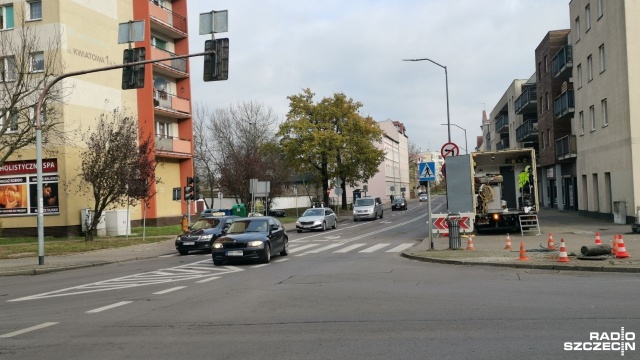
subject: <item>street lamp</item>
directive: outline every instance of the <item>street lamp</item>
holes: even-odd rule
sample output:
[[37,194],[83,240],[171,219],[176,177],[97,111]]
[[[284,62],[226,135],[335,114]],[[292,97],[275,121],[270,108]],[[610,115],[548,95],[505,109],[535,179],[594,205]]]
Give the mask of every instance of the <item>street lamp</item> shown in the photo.
[[447,112],[447,117],[448,137],[448,142],[451,142],[450,118],[449,109],[449,105],[448,84],[448,80],[447,67],[427,58],[421,58],[419,59],[402,59],[402,61],[428,61],[444,69],[445,73],[446,96]]
[[[449,125],[455,126],[464,131],[465,137],[465,153],[468,154],[468,147],[467,138],[466,129],[456,124],[451,124]],[[440,124],[446,126],[450,124]]]

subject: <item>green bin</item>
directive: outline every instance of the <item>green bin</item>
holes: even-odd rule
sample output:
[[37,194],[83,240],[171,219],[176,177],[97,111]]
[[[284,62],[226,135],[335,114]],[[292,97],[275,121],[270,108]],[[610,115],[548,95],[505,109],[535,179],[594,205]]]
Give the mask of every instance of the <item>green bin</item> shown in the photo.
[[247,215],[247,211],[245,205],[246,204],[234,204],[232,207],[232,215],[243,217],[246,217]]

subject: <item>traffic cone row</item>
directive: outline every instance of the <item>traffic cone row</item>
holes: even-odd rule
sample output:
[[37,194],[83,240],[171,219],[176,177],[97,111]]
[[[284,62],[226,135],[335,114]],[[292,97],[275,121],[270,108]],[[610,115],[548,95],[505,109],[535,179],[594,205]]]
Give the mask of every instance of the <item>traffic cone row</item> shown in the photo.
[[596,232],[595,237],[595,243],[596,245],[600,245],[602,244],[599,232]]
[[529,259],[526,255],[526,251],[524,246],[524,242],[521,241],[520,248],[520,255],[518,260],[523,261],[525,261]]
[[509,233],[507,233],[506,238],[506,244],[504,249],[507,250],[512,250],[511,237],[510,239]]
[[554,244],[553,237],[551,233],[549,233],[548,241],[547,250],[556,250],[556,248]]
[[615,254],[616,258],[627,258],[631,256],[627,253],[627,252],[625,247],[623,238],[621,234],[619,235],[618,236],[618,240],[616,252]]
[[560,262],[568,262],[570,261],[567,254],[566,247],[564,240],[565,239],[561,239],[560,246],[560,253],[557,261]]

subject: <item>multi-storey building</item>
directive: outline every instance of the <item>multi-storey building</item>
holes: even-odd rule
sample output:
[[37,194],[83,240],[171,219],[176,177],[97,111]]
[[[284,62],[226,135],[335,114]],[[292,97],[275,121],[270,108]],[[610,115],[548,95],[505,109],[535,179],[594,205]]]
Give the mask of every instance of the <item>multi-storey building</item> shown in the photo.
[[571,130],[571,122],[574,112],[574,92],[571,77],[572,62],[571,53],[571,46],[568,42],[569,29],[549,31],[535,50],[536,78],[536,90],[538,99],[537,110],[539,141],[539,166],[541,171],[540,202],[542,207],[564,210],[577,210],[576,167],[575,169],[576,153],[575,137]]
[[[61,118],[61,131],[77,130],[84,133],[93,128],[99,115],[119,108],[136,117],[143,137],[153,137],[157,164],[156,176],[162,183],[151,185],[156,194],[143,212],[142,206],[131,208],[130,219],[134,225],[139,224],[144,214],[147,224],[176,224],[183,213],[187,211],[185,202],[173,200],[172,189],[186,186],[186,177],[193,174],[192,154],[191,87],[189,75],[189,61],[182,58],[146,65],[144,88],[123,91],[121,69],[70,77],[60,82],[67,93],[63,102],[57,105]],[[133,20],[144,20],[144,41],[131,44],[132,47],[146,47],[146,60],[167,58],[175,54],[188,54],[187,0],[151,0],[75,1],[53,0],[42,1],[0,0],[0,19],[4,36],[8,35],[22,24],[14,19],[27,13],[27,20],[23,25],[36,29],[41,44],[54,39],[60,46],[56,62],[63,65],[65,73],[109,66],[121,63],[123,51],[128,45],[118,43],[118,25]],[[82,142],[79,137],[67,144],[55,145],[45,143],[45,156],[47,185],[53,187],[57,194],[56,207],[45,214],[45,234],[61,236],[80,233],[81,229],[81,209],[93,207],[90,194],[77,194],[71,184],[78,172]],[[35,171],[6,171],[9,167],[0,172],[0,178],[23,178],[24,197],[30,199],[23,213],[0,213],[4,233],[34,234],[36,227],[34,204],[36,200]],[[9,162],[35,163],[35,147],[21,149]],[[21,55],[2,53],[2,58]],[[43,58],[48,54],[36,54]]]
[[521,95],[523,84],[527,84],[527,80],[523,79],[515,79],[510,85],[494,107],[490,113],[489,122],[483,124],[484,145],[483,150],[498,150],[521,147],[516,140],[516,129],[522,125],[522,115],[516,114],[516,99]]
[[640,75],[640,64],[637,60],[640,55],[640,41],[637,36],[640,31],[640,24],[635,20],[640,12],[640,2],[633,0],[606,1],[602,0],[573,0],[569,3],[571,23],[571,42],[573,53],[573,74],[575,90],[575,121],[573,126],[577,145],[577,180],[579,213],[612,219],[618,223],[626,223],[640,205],[640,116],[640,103],[638,99],[640,84],[637,80]]

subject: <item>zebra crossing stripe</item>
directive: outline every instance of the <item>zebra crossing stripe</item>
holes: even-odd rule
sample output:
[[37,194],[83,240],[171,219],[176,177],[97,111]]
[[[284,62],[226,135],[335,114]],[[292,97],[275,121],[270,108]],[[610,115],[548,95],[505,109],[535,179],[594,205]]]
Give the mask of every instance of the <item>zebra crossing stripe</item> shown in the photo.
[[366,245],[365,243],[362,243],[358,244],[354,244],[345,248],[338,250],[334,251],[334,253],[345,253],[352,250]]
[[321,244],[307,244],[309,245],[305,245],[298,247],[289,249],[289,252],[292,253],[296,252],[312,247],[318,246]]
[[334,248],[339,246],[343,246],[345,244],[341,243],[337,243],[339,244],[334,244],[330,245],[315,249],[310,250],[302,254],[300,254],[301,256],[304,255],[308,254],[317,253]]
[[373,252],[390,245],[391,244],[386,244],[382,243],[384,244],[378,244],[370,247],[366,249],[359,251],[361,253],[369,253]]
[[400,252],[414,245],[410,243],[406,243],[395,247],[391,249],[386,251],[388,253],[396,252]]

